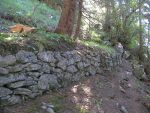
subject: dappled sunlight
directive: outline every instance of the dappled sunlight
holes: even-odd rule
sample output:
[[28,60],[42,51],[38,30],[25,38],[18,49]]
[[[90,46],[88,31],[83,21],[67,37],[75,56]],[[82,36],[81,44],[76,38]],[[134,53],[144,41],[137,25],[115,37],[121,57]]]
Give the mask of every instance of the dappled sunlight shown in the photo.
[[72,87],[71,90],[73,93],[77,93],[77,89],[79,85],[76,85]]
[[72,101],[77,105],[75,106],[79,106],[81,110],[89,111],[90,109],[91,103],[92,105],[92,100],[91,96],[93,95],[91,89],[90,85],[89,87],[88,84],[79,84],[77,85],[73,85],[75,86],[71,87],[72,97],[71,95]]
[[86,95],[87,94],[88,96],[92,95],[91,90],[91,88],[87,86],[82,86],[82,88]]

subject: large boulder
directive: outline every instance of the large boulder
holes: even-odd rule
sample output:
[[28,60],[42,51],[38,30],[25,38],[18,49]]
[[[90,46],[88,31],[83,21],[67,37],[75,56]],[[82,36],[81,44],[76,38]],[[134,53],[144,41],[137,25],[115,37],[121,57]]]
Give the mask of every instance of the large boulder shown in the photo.
[[0,87],[0,98],[3,97],[5,97],[13,93],[10,89],[2,87]]
[[19,81],[8,84],[7,87],[11,88],[12,89],[21,88],[19,87],[29,86],[37,84],[37,82],[33,80],[34,79],[29,77],[27,78],[23,81]]
[[56,75],[49,74],[45,74],[43,75],[39,78],[38,85],[39,89],[44,90],[49,90],[51,88],[58,88],[60,86],[57,80],[57,79]]
[[9,96],[11,95],[4,97],[1,98],[1,106],[11,105],[18,104],[22,102],[22,100],[20,96],[15,95]]
[[23,74],[13,74],[15,75],[4,76],[0,76],[0,86],[6,85],[13,82],[21,81],[26,79],[25,75]]
[[133,65],[133,73],[138,79],[143,80],[147,80],[147,76],[144,70],[144,67],[141,65],[135,64],[137,65]]
[[50,73],[51,71],[51,70],[50,66],[46,63],[42,63],[41,71],[45,73]]
[[28,89],[24,88],[18,88],[14,90],[14,94],[19,95],[25,95],[30,97],[32,95],[32,91]]
[[19,81],[17,82],[11,83],[7,85],[7,87],[12,88],[17,88],[21,87],[25,85],[25,81]]
[[10,73],[11,71],[13,73],[22,71],[24,68],[28,66],[28,64],[23,65],[21,64],[17,64],[19,65],[11,66],[7,67]]
[[16,62],[16,57],[12,55],[7,55],[9,56],[1,57],[0,55],[0,67],[6,67],[10,65],[14,65]]
[[19,51],[16,55],[17,62],[18,61],[22,63],[36,63],[37,62],[37,58],[34,53],[30,52],[27,52],[23,50]]
[[149,80],[150,80],[150,62],[147,62],[147,64],[146,62],[144,66],[145,70],[145,71],[147,75]]
[[57,62],[56,61],[56,59],[54,57],[54,53],[49,51],[50,52],[42,52],[38,53],[38,58],[44,62],[53,63]]

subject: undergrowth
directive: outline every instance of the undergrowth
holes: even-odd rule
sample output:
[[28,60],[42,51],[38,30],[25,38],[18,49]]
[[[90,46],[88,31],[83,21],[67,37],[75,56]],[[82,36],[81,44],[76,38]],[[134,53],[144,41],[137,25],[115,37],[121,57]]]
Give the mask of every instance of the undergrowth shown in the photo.
[[103,50],[109,53],[115,52],[114,51],[114,49],[110,46],[109,46],[102,44],[99,43],[91,40],[91,41],[80,40],[80,43],[86,46],[91,47],[95,47]]
[[15,21],[15,23],[19,23],[26,24],[40,28],[44,28],[48,26],[56,26],[59,20],[60,14],[60,12],[49,7],[44,3],[40,2],[37,0],[1,0],[0,5],[0,14],[4,16],[8,16],[7,20],[8,22],[10,16],[11,17],[13,18],[10,18],[10,21]]

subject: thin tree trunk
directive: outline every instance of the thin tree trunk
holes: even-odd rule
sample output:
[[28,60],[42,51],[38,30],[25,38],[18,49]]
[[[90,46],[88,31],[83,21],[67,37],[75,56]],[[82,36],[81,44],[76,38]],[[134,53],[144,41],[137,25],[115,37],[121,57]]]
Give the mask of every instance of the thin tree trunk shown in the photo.
[[150,26],[150,21],[149,19],[148,28],[148,40],[147,51],[148,59],[150,59],[150,49],[149,51],[150,47],[149,49],[150,44],[149,46],[150,42],[150,36],[149,38],[150,34],[150,30],[149,32]]
[[81,20],[82,16],[82,12],[83,0],[80,0],[79,3],[79,8],[78,17],[76,30],[74,38],[76,39],[79,35],[80,34]]
[[139,52],[139,59],[140,61],[144,61],[144,47],[143,49],[144,41],[142,35],[142,26],[141,13],[142,15],[141,7],[140,2],[141,4],[141,0],[139,0],[139,29],[140,27],[139,34],[139,41],[140,39],[139,45],[140,43]]

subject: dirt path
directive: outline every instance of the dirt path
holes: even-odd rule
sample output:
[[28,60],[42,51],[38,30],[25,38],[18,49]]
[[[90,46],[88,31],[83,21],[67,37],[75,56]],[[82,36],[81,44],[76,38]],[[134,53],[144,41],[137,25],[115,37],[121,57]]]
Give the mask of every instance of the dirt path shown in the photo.
[[131,65],[127,61],[123,61],[123,63],[116,71],[109,73],[111,72],[104,72],[104,74],[100,75],[92,76],[70,86],[62,90],[55,93],[49,93],[32,101],[26,102],[22,105],[13,106],[9,108],[8,109],[12,111],[16,111],[13,113],[46,113],[45,111],[41,110],[41,106],[40,108],[42,102],[51,103],[55,106],[54,110],[58,113],[150,113],[149,111],[147,111],[143,104],[142,100],[146,93],[142,90],[142,86],[140,82],[133,76],[132,71]]

